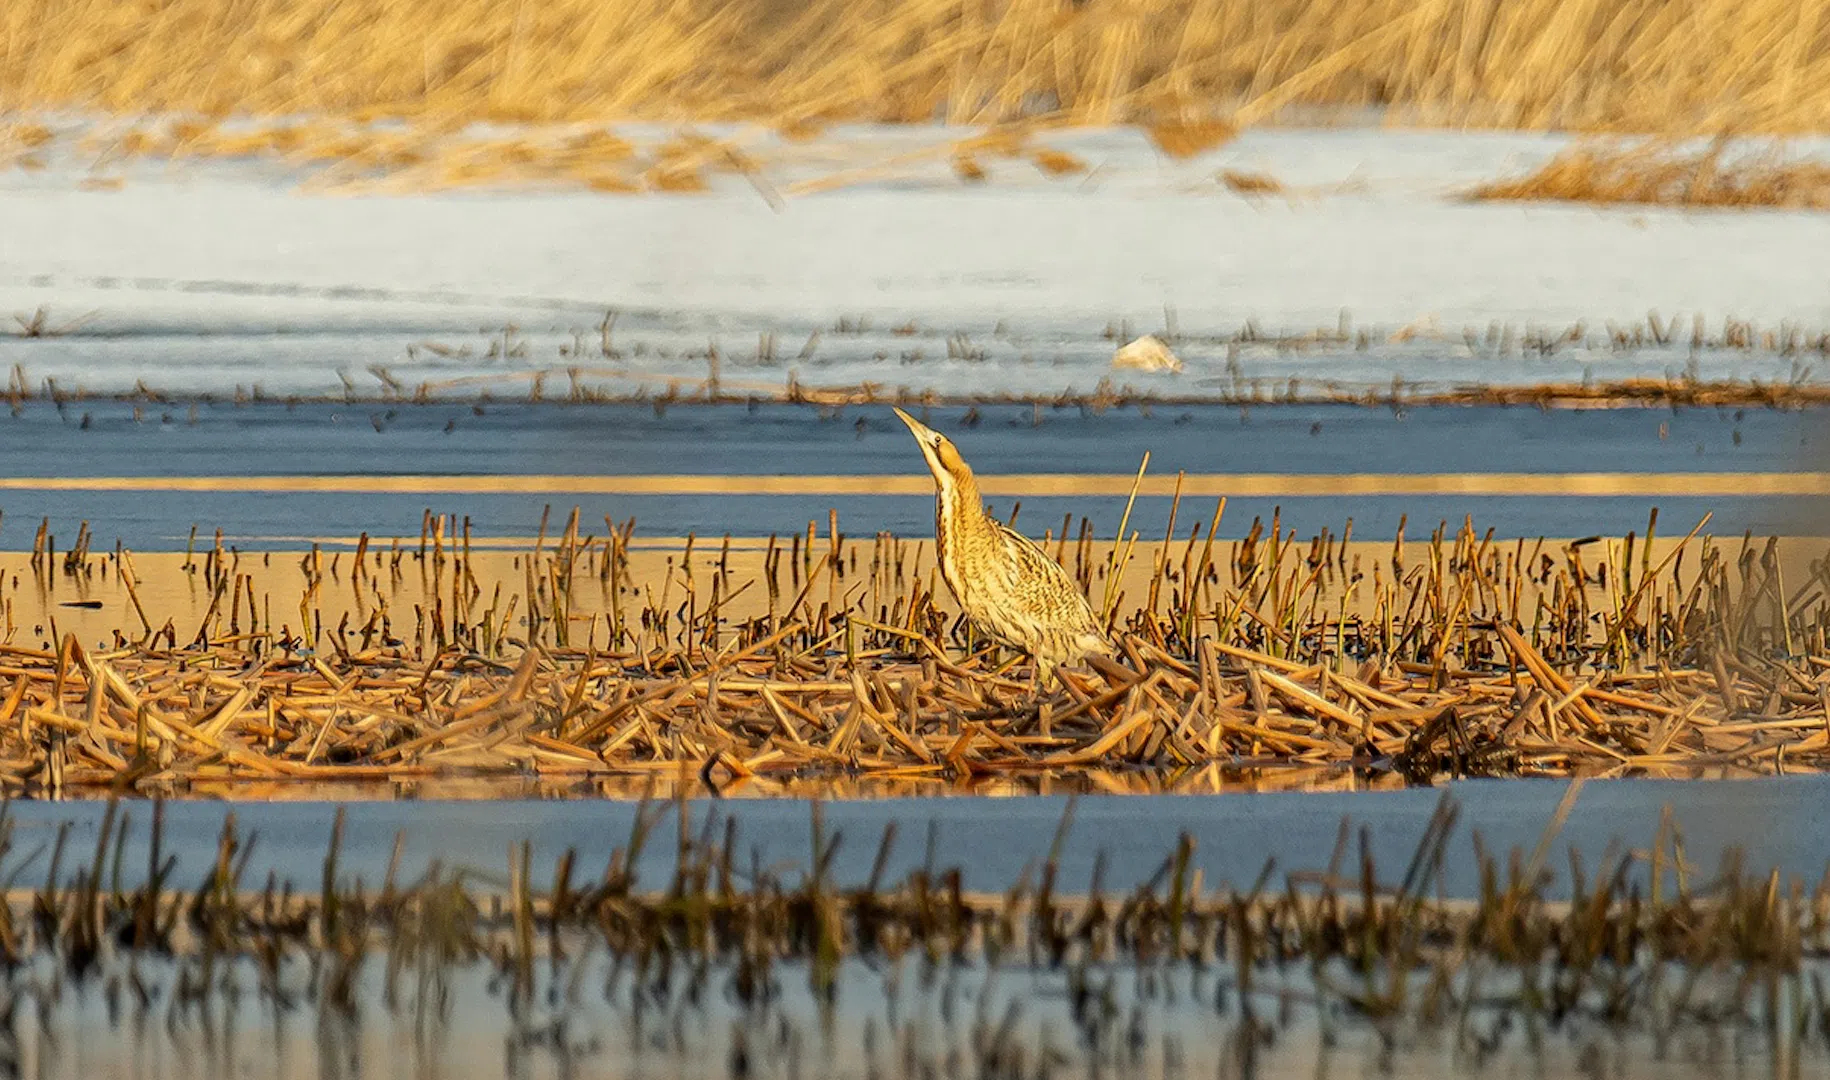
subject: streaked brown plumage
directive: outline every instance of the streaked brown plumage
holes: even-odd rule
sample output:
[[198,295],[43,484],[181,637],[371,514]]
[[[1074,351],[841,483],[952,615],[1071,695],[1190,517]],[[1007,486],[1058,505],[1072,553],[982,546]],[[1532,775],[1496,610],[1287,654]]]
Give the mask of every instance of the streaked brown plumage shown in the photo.
[[992,518],[984,509],[974,475],[950,440],[919,422],[899,408],[894,410],[915,436],[937,486],[936,543],[940,573],[966,616],[982,633],[1034,656],[1038,686],[1061,664],[1074,664],[1090,653],[1105,653],[1110,647],[1093,610],[1076,583],[1057,562],[1032,541]]

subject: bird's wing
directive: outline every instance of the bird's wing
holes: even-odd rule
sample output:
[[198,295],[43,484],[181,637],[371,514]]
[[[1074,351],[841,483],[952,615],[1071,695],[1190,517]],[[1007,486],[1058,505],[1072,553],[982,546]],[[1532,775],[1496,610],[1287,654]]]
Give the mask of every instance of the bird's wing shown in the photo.
[[1024,615],[1062,631],[1104,637],[1098,619],[1077,583],[1058,562],[1032,540],[993,519],[1010,559],[1000,561],[1012,576],[1005,584],[1007,594]]

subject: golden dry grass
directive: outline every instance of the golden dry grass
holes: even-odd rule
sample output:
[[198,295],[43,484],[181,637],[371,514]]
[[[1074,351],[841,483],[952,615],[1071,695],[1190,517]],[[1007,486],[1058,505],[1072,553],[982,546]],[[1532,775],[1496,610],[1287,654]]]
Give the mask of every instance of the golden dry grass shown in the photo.
[[[777,204],[742,136],[717,140],[687,132],[668,153],[634,154],[604,123],[746,121],[801,142],[842,121],[990,124],[994,134],[916,154],[915,164],[947,160],[961,183],[990,179],[990,158],[1021,158],[1050,177],[1076,177],[1085,163],[1026,141],[1038,124],[1138,124],[1169,158],[1190,158],[1229,140],[1240,127],[1331,110],[1373,109],[1398,122],[1663,134],[1830,131],[1830,0],[1731,6],[1716,0],[1598,0],[1586,5],[1485,0],[1307,0],[862,0],[639,0],[606,6],[578,0],[516,5],[437,0],[278,0],[253,6],[191,0],[126,5],[90,0],[17,0],[0,11],[0,116],[76,110],[120,117],[122,125],[87,141],[98,165],[140,156],[269,157],[326,174],[313,182],[416,190],[499,185],[566,185],[606,193],[705,191],[717,173],[739,173]],[[49,129],[17,122],[0,130],[0,167],[41,168]],[[795,185],[814,190],[890,174],[910,163],[897,160]],[[520,134],[482,135],[464,128],[476,120],[528,125]],[[98,174],[86,186],[112,190],[121,178]]]
[[1583,4],[1470,0],[815,0],[798,6],[778,0],[554,0],[534,5],[455,0],[284,0],[234,5],[208,0],[123,4],[102,0],[12,0],[0,14],[0,111],[78,108],[122,114],[403,117],[419,121],[759,120],[805,132],[835,120],[991,122],[1055,112],[1082,123],[1161,123],[1165,151],[1212,142],[1217,119],[1257,124],[1296,106],[1389,108],[1416,122],[1674,132],[1719,131],[1731,120],[1747,131],[1792,132],[1830,128],[1830,4],[1822,0],[1596,0]]
[[1641,538],[1502,542],[1472,526],[1385,545],[1322,533],[1304,544],[1275,517],[1240,541],[1215,540],[1224,502],[1182,534],[1172,523],[1159,543],[1100,544],[1065,521],[1043,541],[1091,597],[1112,588],[1117,648],[1031,696],[1023,659],[973,639],[936,579],[929,541],[845,541],[836,522],[762,546],[700,541],[653,551],[632,546],[633,520],[588,537],[575,510],[562,531],[503,552],[472,551],[467,526],[428,512],[421,538],[275,557],[211,547],[196,555],[94,554],[86,524],[64,550],[42,525],[0,597],[0,789],[46,791],[118,785],[154,790],[250,781],[274,784],[495,775],[571,780],[663,773],[769,785],[828,775],[957,779],[1090,769],[1211,770],[1245,763],[1346,764],[1377,756],[1405,775],[1688,775],[1830,769],[1830,724],[1821,678],[1830,667],[1830,578],[1817,540],[1755,542],[1658,535],[1656,515]]
[[1528,175],[1484,184],[1468,194],[1480,200],[1543,200],[1614,204],[1643,204],[1700,207],[1830,209],[1830,162],[1788,159],[1777,147],[1738,149],[1728,139],[1715,139],[1705,148],[1688,150],[1665,141],[1646,141],[1631,145],[1609,144],[1577,145]]
[[16,122],[8,124],[0,124],[0,168],[18,167],[27,169],[42,167],[43,159],[40,153],[41,149],[56,137],[50,128],[34,123]]

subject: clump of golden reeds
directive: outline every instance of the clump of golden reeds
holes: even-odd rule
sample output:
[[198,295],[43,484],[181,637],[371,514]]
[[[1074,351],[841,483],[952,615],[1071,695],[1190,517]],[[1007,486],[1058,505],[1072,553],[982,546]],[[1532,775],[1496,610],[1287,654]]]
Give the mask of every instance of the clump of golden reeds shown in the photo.
[[1304,0],[996,0],[986,5],[937,0],[819,0],[795,6],[766,0],[643,0],[607,5],[584,0],[508,5],[472,0],[286,0],[227,7],[213,0],[172,0],[152,6],[91,0],[13,0],[5,10],[6,63],[0,66],[0,109],[89,109],[121,114],[172,113],[483,119],[518,122],[735,119],[777,122],[800,132],[834,120],[992,122],[1055,111],[1082,123],[1164,123],[1164,149],[1209,142],[1200,125],[1224,118],[1251,125],[1302,105],[1390,109],[1406,120],[1540,129],[1562,127],[1691,133],[1718,130],[1730,119],[1754,131],[1809,131],[1830,128],[1830,25],[1821,3],[1607,0],[1577,7],[1546,0],[1515,3]]
[[1717,138],[1700,149],[1686,149],[1667,140],[1650,140],[1629,144],[1578,144],[1526,176],[1482,184],[1468,194],[1477,200],[1548,200],[1608,204],[1644,204],[1680,207],[1830,209],[1830,162],[1787,158],[1777,147],[1739,148],[1726,138]]
[[[832,520],[749,552],[688,537],[678,554],[632,553],[633,520],[587,536],[575,510],[556,537],[492,563],[472,552],[468,526],[428,512],[418,544],[360,542],[352,553],[314,550],[285,571],[222,545],[166,560],[94,551],[86,526],[62,554],[43,521],[22,585],[0,595],[10,687],[0,689],[0,783],[36,791],[112,784],[157,790],[218,781],[412,780],[461,773],[584,778],[662,772],[727,784],[828,773],[956,777],[1117,766],[1198,769],[1268,761],[1370,765],[1412,776],[1830,768],[1830,722],[1820,676],[1830,665],[1830,569],[1771,543],[1710,541],[1698,527],[1680,541],[1645,539],[1503,542],[1471,527],[1377,547],[1326,532],[1302,543],[1274,517],[1235,542],[1215,539],[1224,503],[1177,532],[1178,494],[1165,536],[1148,546],[1095,544],[1089,522],[1047,530],[1043,542],[1089,595],[1107,594],[1119,649],[1033,697],[1022,658],[976,640],[939,589],[929,543],[884,537],[848,543]],[[60,589],[90,603],[113,584],[119,612],[113,643],[90,649],[69,629]],[[161,610],[144,584],[153,565],[199,583],[188,609]]]

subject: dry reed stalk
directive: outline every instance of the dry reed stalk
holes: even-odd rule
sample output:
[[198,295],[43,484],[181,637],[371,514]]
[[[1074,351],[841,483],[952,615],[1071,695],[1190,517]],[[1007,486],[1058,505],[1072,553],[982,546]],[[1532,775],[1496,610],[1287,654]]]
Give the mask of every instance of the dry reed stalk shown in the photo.
[[[1011,0],[964,6],[927,0],[815,0],[790,12],[766,0],[637,0],[608,8],[577,0],[522,7],[423,0],[284,0],[226,11],[211,0],[171,0],[156,9],[91,1],[17,0],[6,8],[7,63],[0,67],[0,102],[9,110],[95,110],[122,115],[402,117],[448,131],[471,119],[508,122],[759,120],[800,131],[838,120],[977,123],[1019,120],[1045,110],[1085,123],[1153,123],[1167,152],[1190,152],[1218,137],[1205,129],[1227,116],[1260,123],[1296,106],[1377,107],[1413,122],[1688,133],[1718,131],[1731,120],[1754,132],[1818,131],[1830,124],[1830,26],[1820,2],[1723,4],[1716,0],[1603,0],[1578,7],[1544,0],[1499,6],[1454,0],[1297,3],[1293,0],[1094,0],[1081,4]],[[1710,42],[1711,63],[1697,63],[1697,42]]]
[[1167,155],[1178,160],[1196,157],[1232,139],[1237,133],[1237,128],[1231,123],[1215,120],[1198,120],[1192,121],[1172,120],[1151,124],[1147,130],[1152,141]]
[[[61,561],[40,552],[29,570],[49,592],[62,580],[118,580],[138,628],[105,649],[84,649],[71,633],[38,649],[0,643],[0,784],[26,790],[126,784],[157,792],[240,777],[268,782],[479,775],[631,775],[674,769],[757,785],[839,770],[894,776],[978,777],[1118,765],[1200,769],[1265,754],[1285,761],[1379,763],[1404,776],[1829,767],[1830,593],[1817,570],[1795,591],[1785,584],[1799,557],[1771,546],[1736,559],[1693,529],[1682,539],[1563,547],[1562,561],[1462,529],[1392,555],[1401,587],[1370,588],[1360,567],[1372,548],[1293,543],[1279,523],[1195,559],[1192,541],[1177,561],[1173,534],[1131,568],[1132,538],[1080,563],[1110,598],[1120,648],[1038,702],[994,650],[954,660],[967,638],[922,583],[928,564],[810,603],[815,583],[857,563],[830,520],[830,542],[789,606],[746,607],[734,549],[669,554],[659,598],[643,604],[627,527],[608,545],[580,539],[576,513],[497,578],[442,517],[428,514],[420,552],[363,543],[348,567],[353,590],[325,590],[343,556],[297,561],[298,629],[252,616],[273,576],[241,571],[228,551],[209,552],[195,611],[164,618],[142,568],[159,557],[76,549]],[[585,605],[578,582],[611,581],[602,608]],[[423,595],[397,567],[418,561]],[[1128,573],[1136,601],[1118,605]],[[198,630],[181,645],[176,621]]]
[[1251,196],[1280,194],[1284,191],[1284,186],[1273,177],[1263,173],[1232,169],[1222,170],[1219,176],[1221,183],[1234,193]]

